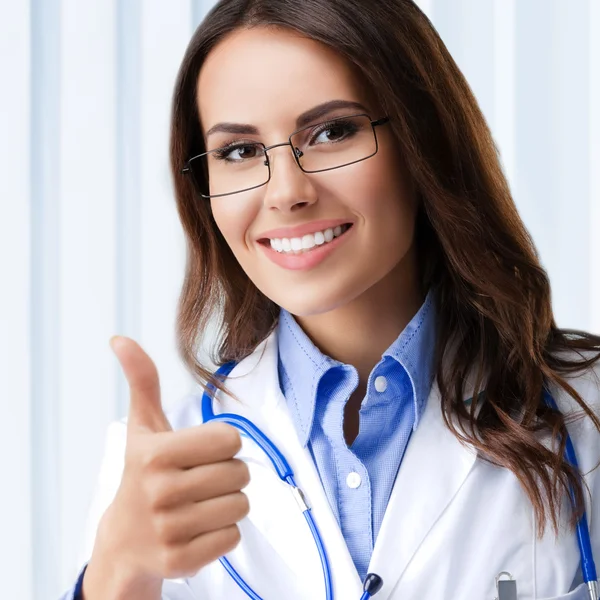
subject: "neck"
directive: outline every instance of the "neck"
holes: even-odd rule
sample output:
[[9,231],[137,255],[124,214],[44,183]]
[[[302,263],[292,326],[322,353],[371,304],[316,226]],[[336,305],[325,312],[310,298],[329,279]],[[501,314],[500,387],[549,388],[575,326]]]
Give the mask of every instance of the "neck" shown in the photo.
[[385,277],[353,301],[326,313],[314,315],[295,317],[302,328],[320,351],[338,361],[352,365],[357,369],[361,385],[365,386],[370,373],[385,351],[401,333],[422,305],[425,295],[421,289],[413,250]]

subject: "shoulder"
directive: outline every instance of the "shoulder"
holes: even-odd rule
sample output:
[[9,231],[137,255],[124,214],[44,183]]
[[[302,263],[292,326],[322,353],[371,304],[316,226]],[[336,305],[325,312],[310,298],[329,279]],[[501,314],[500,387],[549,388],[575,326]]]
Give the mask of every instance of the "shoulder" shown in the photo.
[[[215,402],[219,403],[221,410],[237,412],[240,408],[239,400],[243,399],[243,404],[247,405],[258,402],[262,402],[277,375],[277,335],[275,330],[264,340],[247,356],[238,362],[228,376],[225,382],[225,387],[233,396],[225,396],[221,393],[217,394]],[[204,387],[197,382],[190,393],[168,405],[165,409],[165,415],[174,430],[203,424],[202,411],[202,400],[204,393]],[[214,412],[220,412],[216,407]]]
[[[580,469],[591,486],[591,490],[594,497],[600,496],[600,432],[591,418],[582,408],[575,398],[564,389],[556,386],[551,387],[552,394],[561,412],[565,415],[567,428],[574,446]],[[596,418],[600,420],[600,360],[588,367],[578,372],[569,373],[562,376],[565,380],[574,390]],[[593,357],[592,353],[584,353],[578,354],[571,352],[567,358],[574,360]],[[596,504],[595,510],[600,513]]]
[[[577,371],[561,374],[561,376],[570,387],[580,396],[583,401],[596,415],[600,416],[600,359],[590,366]],[[582,413],[582,408],[575,398],[564,389],[555,384],[550,388],[561,412],[570,418]],[[592,358],[596,355],[590,352],[584,352],[578,353],[574,351],[562,352],[559,356],[571,361],[578,361]],[[591,421],[588,416],[588,421]]]

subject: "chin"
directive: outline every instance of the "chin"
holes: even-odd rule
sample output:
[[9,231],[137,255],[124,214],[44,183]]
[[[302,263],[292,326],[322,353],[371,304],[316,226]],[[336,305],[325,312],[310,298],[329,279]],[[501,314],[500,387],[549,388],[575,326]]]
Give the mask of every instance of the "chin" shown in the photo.
[[294,295],[290,294],[283,296],[280,293],[277,297],[269,296],[273,301],[293,315],[300,317],[307,317],[324,314],[332,311],[348,303],[353,299],[354,295],[347,292],[343,293],[339,290],[333,290],[328,294],[321,289],[315,289],[313,293],[299,293]]

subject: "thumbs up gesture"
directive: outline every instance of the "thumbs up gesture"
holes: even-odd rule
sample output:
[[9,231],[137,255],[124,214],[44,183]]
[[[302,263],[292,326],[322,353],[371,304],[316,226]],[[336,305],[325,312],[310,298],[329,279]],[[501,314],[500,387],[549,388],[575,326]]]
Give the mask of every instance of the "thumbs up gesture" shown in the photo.
[[130,400],[124,468],[120,485],[113,501],[100,521],[93,552],[84,577],[83,595],[85,600],[127,597],[131,599],[159,599],[163,579],[189,576],[234,548],[241,538],[236,523],[248,514],[249,506],[246,495],[241,490],[249,483],[249,471],[244,462],[233,458],[242,445],[237,429],[222,423],[209,423],[196,427],[173,431],[162,409],[158,374],[154,363],[136,342],[123,336],[111,339],[111,346],[121,365],[130,388]]

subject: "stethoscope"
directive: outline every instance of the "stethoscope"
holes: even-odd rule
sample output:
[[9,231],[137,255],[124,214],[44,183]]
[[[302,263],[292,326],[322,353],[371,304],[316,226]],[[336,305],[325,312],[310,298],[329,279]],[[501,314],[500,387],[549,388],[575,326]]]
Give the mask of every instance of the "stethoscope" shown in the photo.
[[[281,480],[289,486],[309,527],[320,557],[326,593],[326,600],[334,600],[331,570],[324,543],[306,500],[303,492],[296,484],[293,471],[286,459],[274,443],[255,425],[243,416],[231,413],[214,414],[211,395],[217,391],[209,382],[202,398],[202,412],[203,422],[220,421],[233,426],[252,439],[264,452],[271,462]],[[599,600],[599,590],[586,513],[584,512],[577,525],[577,537],[580,553],[583,578],[588,587],[591,600]],[[263,600],[244,580],[225,556],[218,559],[232,578],[248,597],[254,600]],[[377,574],[371,573],[366,576],[363,586],[364,593],[359,600],[367,600],[376,594],[382,587],[383,581]],[[575,450],[569,435],[567,434],[565,459],[579,471]],[[216,371],[215,377],[223,382],[237,363],[233,361],[225,364]],[[544,387],[544,401],[552,408],[558,411],[557,405],[549,392]],[[572,487],[570,491],[572,500],[575,501]]]

